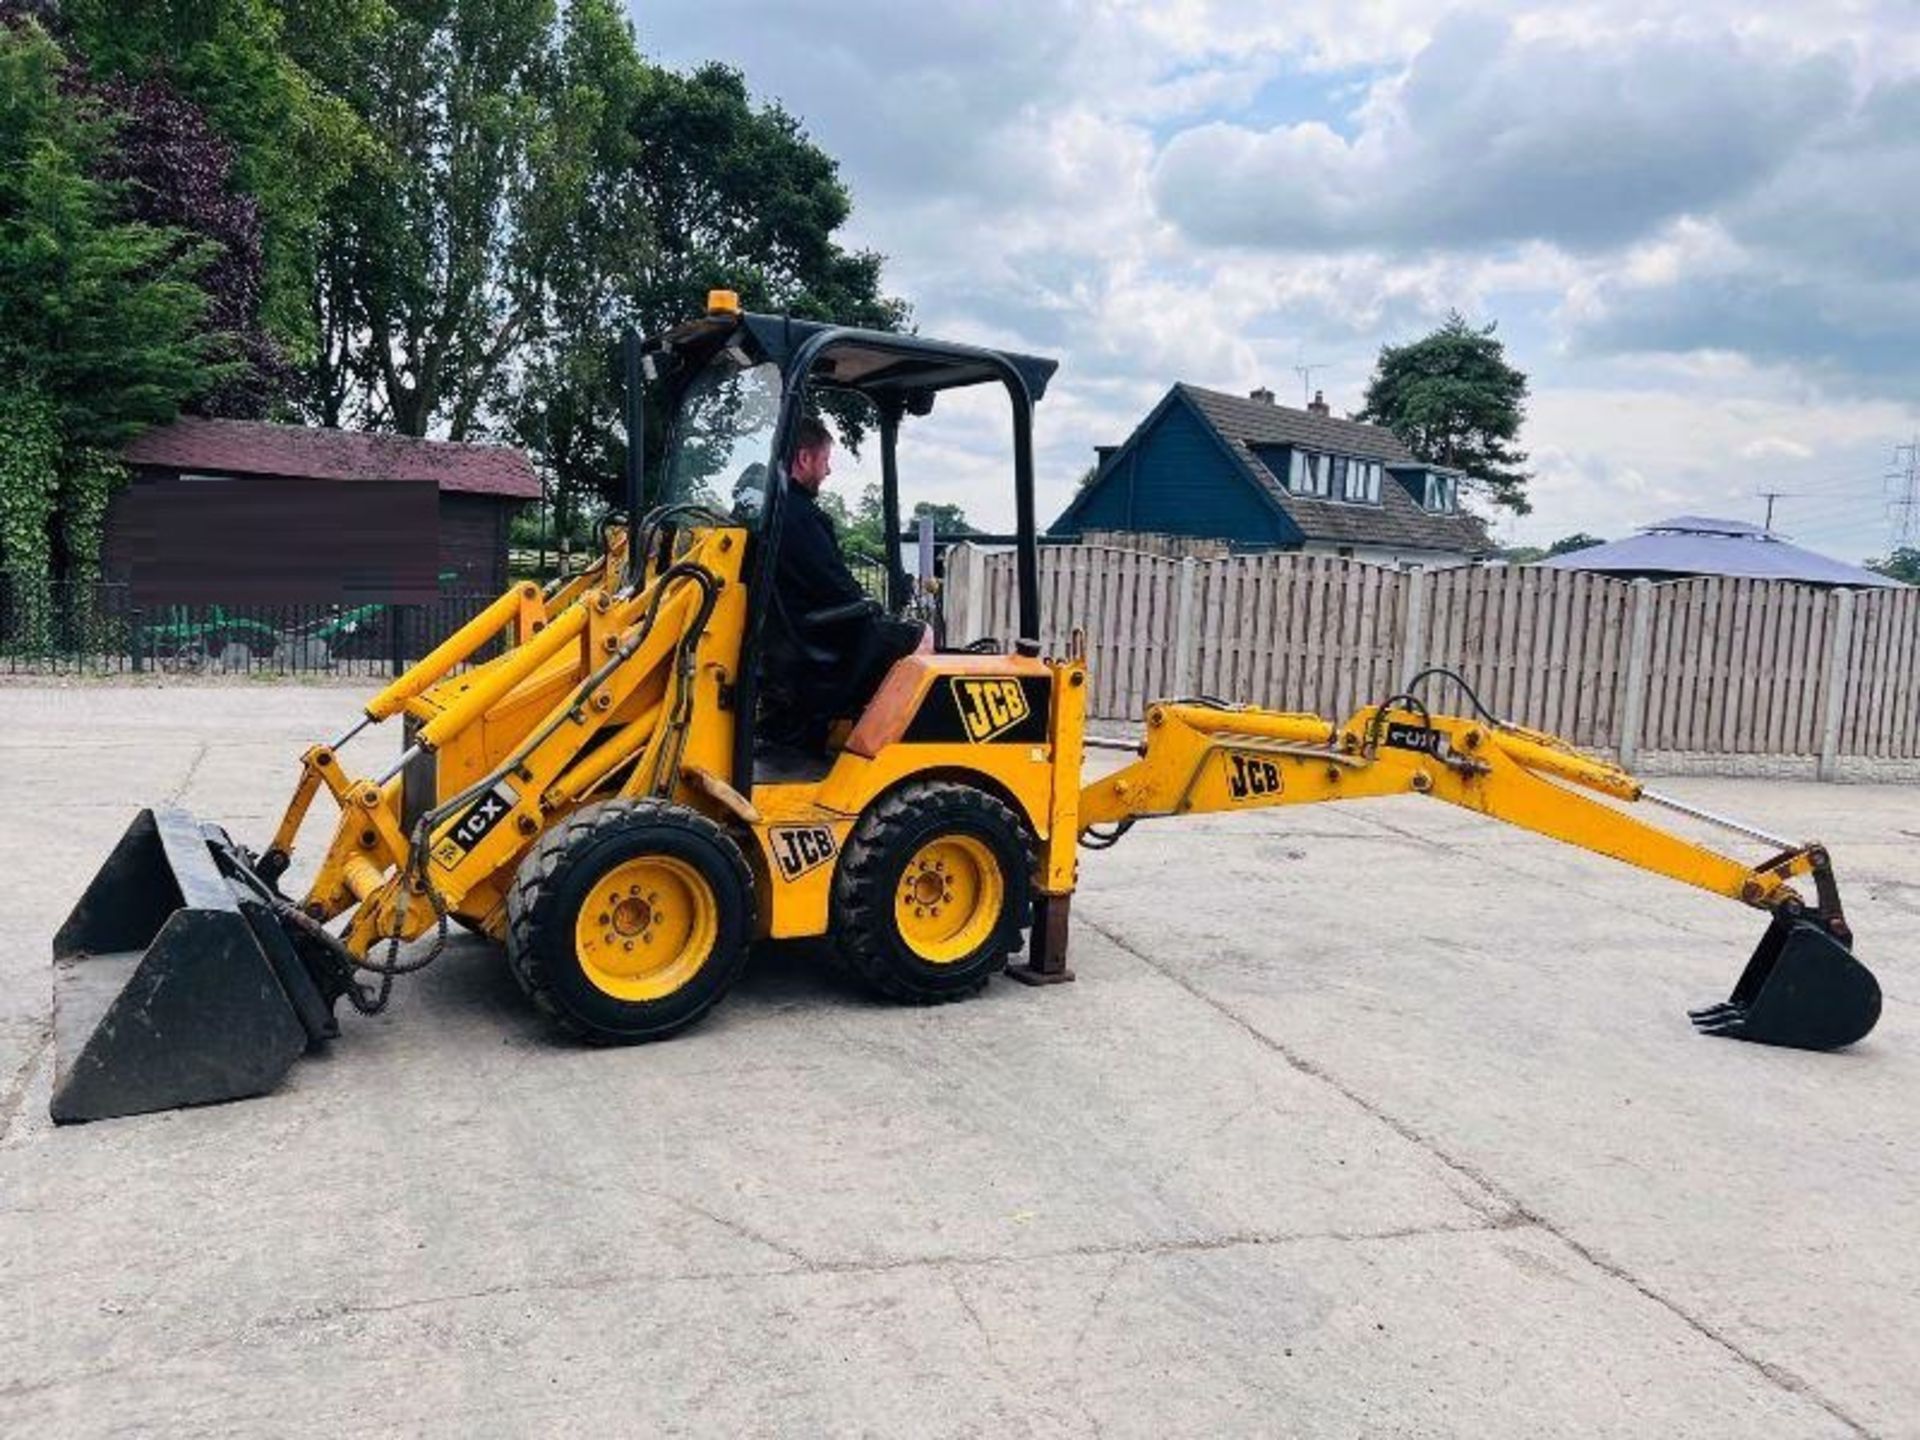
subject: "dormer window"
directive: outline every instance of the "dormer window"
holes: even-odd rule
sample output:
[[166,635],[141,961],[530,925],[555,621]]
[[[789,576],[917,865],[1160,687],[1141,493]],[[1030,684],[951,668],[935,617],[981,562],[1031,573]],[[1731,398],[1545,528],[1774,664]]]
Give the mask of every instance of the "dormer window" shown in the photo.
[[1289,458],[1287,488],[1292,494],[1316,498],[1329,498],[1351,503],[1379,504],[1382,468],[1378,463],[1347,456],[1325,454],[1294,448]]
[[1434,471],[1427,471],[1426,476],[1424,508],[1433,513],[1454,513],[1458,507],[1457,476]]

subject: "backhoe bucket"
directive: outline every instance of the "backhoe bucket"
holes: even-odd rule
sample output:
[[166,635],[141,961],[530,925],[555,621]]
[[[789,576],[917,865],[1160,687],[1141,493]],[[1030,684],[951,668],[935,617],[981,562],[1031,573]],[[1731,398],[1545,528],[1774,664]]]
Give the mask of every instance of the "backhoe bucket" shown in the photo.
[[1882,1006],[1881,991],[1873,974],[1852,956],[1846,945],[1814,922],[1776,915],[1726,1003],[1688,1012],[1701,1033],[1812,1050],[1832,1050],[1852,1044],[1867,1035],[1878,1021]]
[[55,1079],[50,1109],[56,1123],[76,1122],[242,1098],[272,1089],[311,1041],[334,1032],[331,1011],[273,912],[269,892],[224,834],[181,811],[142,810],[129,827],[53,940]]

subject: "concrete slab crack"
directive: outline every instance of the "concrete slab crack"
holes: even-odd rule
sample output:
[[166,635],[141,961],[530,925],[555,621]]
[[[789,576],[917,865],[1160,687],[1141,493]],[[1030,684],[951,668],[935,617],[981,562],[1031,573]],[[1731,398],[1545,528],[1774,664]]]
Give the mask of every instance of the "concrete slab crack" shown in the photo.
[[817,1269],[817,1262],[791,1245],[761,1233],[742,1223],[722,1215],[683,1196],[654,1191],[649,1193],[655,1198],[674,1205],[715,1225],[733,1235],[781,1255],[792,1261],[804,1272]]
[[1533,1209],[1480,1168],[1449,1151],[1408,1122],[1391,1113],[1316,1062],[1264,1032],[1246,1018],[1105,926],[1082,917],[1078,921],[1236,1026],[1293,1069],[1333,1089],[1359,1109],[1482,1190],[1506,1213],[1494,1226],[1526,1226],[1544,1231],[1588,1264],[1669,1313],[1688,1328],[1773,1385],[1813,1405],[1858,1436],[1871,1437],[1876,1433],[1798,1375],[1760,1356],[1614,1261],[1605,1257]]
[[40,1022],[30,1039],[24,1059],[0,1096],[0,1142],[5,1142],[11,1136],[24,1104],[27,1091],[41,1061],[50,1048],[52,1037],[52,1021],[48,1018]]
[[196,777],[199,770],[210,753],[212,742],[200,741],[189,763],[185,775],[166,797],[166,805],[177,805],[180,801]]

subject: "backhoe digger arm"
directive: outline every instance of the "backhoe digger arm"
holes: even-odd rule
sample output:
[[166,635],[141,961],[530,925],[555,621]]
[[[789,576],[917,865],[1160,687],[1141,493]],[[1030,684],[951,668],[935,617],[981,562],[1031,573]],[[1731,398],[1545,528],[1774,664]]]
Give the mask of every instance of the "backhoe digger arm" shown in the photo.
[[1316,715],[1166,702],[1150,708],[1139,760],[1085,787],[1079,805],[1081,829],[1171,815],[1242,810],[1409,793],[1423,794],[1763,909],[1797,914],[1804,906],[1788,881],[1809,874],[1819,883],[1821,917],[1838,936],[1846,934],[1821,846],[1781,844],[1774,858],[1752,867],[1637,818],[1571,786],[1630,802],[1652,798],[1638,780],[1617,766],[1577,753],[1550,735],[1463,718],[1367,707],[1339,727]]

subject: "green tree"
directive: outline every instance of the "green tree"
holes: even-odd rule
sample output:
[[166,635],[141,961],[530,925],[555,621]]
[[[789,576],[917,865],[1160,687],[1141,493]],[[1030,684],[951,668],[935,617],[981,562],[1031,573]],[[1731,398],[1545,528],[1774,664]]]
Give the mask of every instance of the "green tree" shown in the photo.
[[393,0],[388,20],[358,48],[333,58],[343,72],[326,77],[355,110],[376,148],[327,219],[314,294],[323,351],[317,358],[319,409],[330,418],[353,418],[418,437],[440,426],[455,440],[472,435],[511,355],[539,332],[551,207],[545,193],[556,177],[534,158],[549,153],[551,118],[549,37],[557,14],[552,0]]
[[1546,556],[1551,557],[1572,553],[1606,544],[1605,539],[1583,532],[1576,532],[1553,541],[1546,551]]
[[1513,448],[1526,412],[1527,377],[1506,361],[1503,344],[1495,337],[1495,324],[1473,327],[1456,311],[1433,333],[1403,346],[1383,346],[1358,419],[1390,428],[1419,459],[1463,471],[1469,486],[1495,504],[1525,515],[1532,508],[1526,496],[1525,454]]
[[575,0],[568,8],[555,61],[553,123],[542,138],[544,151],[534,159],[552,172],[542,200],[551,212],[543,227],[552,238],[543,259],[547,272],[540,344],[529,345],[506,416],[512,435],[546,466],[561,533],[570,533],[570,522],[616,485],[625,465],[616,359],[621,327],[635,306],[635,286],[652,248],[652,227],[640,190],[627,179],[641,157],[630,123],[648,83],[647,67],[634,46],[630,24],[615,0]]
[[[822,490],[820,503],[836,521],[848,550],[873,558],[883,558],[887,551],[881,491],[879,485],[868,485],[863,490],[856,507],[850,512],[841,498],[829,490]],[[936,534],[943,536],[980,533],[968,520],[961,506],[952,503],[921,501],[914,505],[910,514],[903,518],[902,528],[912,535],[923,516],[932,516]]]
[[733,289],[748,307],[885,330],[899,329],[909,317],[905,304],[880,293],[881,257],[873,252],[844,250],[833,237],[851,214],[851,200],[833,159],[812,142],[796,119],[777,104],[755,105],[740,71],[710,63],[687,75],[654,68],[632,123],[640,154],[633,176],[653,223],[656,244],[636,287],[636,319],[643,330],[656,330],[685,317],[711,288]]
[[[881,292],[882,257],[870,251],[848,251],[833,238],[851,214],[852,202],[833,159],[813,143],[797,120],[777,104],[755,104],[739,71],[711,63],[685,75],[649,66],[644,89],[630,121],[637,158],[622,182],[633,185],[650,223],[651,248],[633,279],[626,318],[645,334],[661,330],[695,313],[711,289],[733,289],[747,308],[884,330],[903,329],[911,316],[906,304]],[[864,401],[828,403],[840,439],[856,454],[871,416]],[[665,416],[648,414],[646,463],[651,473],[664,456]],[[608,447],[624,463],[624,444],[613,438]],[[608,472],[609,496],[617,486],[617,469]]]
[[1894,549],[1888,557],[1866,561],[1866,568],[1880,574],[1914,585],[1920,585],[1920,548],[1902,546]]
[[[879,295],[879,256],[843,250],[832,238],[851,208],[833,163],[780,107],[754,104],[739,73],[711,65],[684,77],[645,62],[618,0],[575,0],[562,11],[550,0],[389,0],[393,18],[375,42],[315,63],[348,101],[380,147],[328,223],[314,290],[321,343],[315,366],[316,412],[330,420],[353,418],[416,435],[443,431],[455,439],[504,428],[537,453],[564,504],[596,483],[612,498],[624,460],[613,354],[625,325],[655,331],[696,312],[710,288],[734,288],[750,306],[891,328],[904,320],[904,307]],[[650,460],[659,461],[664,427],[652,424]]]
[[323,222],[370,151],[356,115],[301,63],[301,50],[324,60],[359,50],[390,17],[386,0],[64,0],[59,12],[74,45],[97,78],[163,79],[202,109],[217,132],[234,146],[235,188],[256,200],[261,208],[263,269],[258,307],[264,326],[290,356],[305,362],[318,342],[311,292]]
[[[81,86],[69,83],[67,58],[37,21],[0,18],[0,561],[11,575],[16,602],[31,613],[46,615],[58,539],[73,553],[75,573],[85,576],[97,559],[98,529],[115,471],[97,452],[119,445],[142,427],[173,418],[182,403],[231,375],[233,367],[213,360],[201,323],[207,302],[194,277],[210,258],[210,248],[169,229],[125,219],[118,187],[98,177],[112,137],[111,120]],[[68,502],[64,525],[57,523],[63,492]]]

